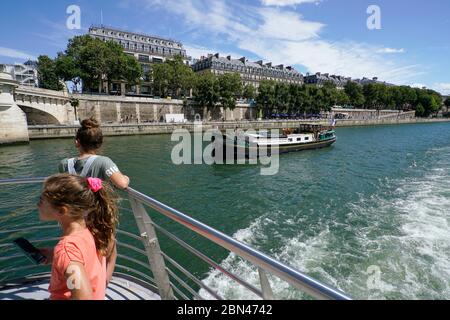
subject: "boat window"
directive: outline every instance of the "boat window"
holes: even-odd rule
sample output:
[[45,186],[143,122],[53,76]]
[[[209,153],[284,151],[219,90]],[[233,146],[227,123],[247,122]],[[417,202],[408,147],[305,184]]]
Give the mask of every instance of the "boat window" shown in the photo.
[[305,141],[308,141],[309,139],[309,137],[305,137]]
[[288,141],[291,142],[294,140],[291,138],[289,138]]
[[297,138],[297,141],[301,141],[301,138]]

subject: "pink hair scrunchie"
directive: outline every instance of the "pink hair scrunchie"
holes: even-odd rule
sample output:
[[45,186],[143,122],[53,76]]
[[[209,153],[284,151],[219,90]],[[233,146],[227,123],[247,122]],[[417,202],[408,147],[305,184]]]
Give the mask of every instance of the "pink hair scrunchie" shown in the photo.
[[102,189],[102,180],[98,178],[96,178],[88,177],[87,180],[89,187],[94,193]]

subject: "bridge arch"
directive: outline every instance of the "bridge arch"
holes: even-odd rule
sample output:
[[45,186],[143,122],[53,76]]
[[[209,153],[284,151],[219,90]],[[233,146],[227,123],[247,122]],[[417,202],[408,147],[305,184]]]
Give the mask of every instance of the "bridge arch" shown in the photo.
[[19,86],[15,93],[15,100],[17,104],[25,113],[27,117],[27,121],[28,125],[60,125],[73,124],[75,119],[73,107],[70,104],[68,93],[63,91],[56,91],[23,86]]

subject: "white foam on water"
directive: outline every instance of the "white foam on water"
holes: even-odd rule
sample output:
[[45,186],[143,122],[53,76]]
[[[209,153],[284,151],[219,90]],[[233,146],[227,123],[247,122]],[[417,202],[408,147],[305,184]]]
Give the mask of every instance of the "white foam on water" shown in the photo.
[[[347,211],[344,222],[331,219],[325,223],[321,222],[321,230],[307,237],[301,229],[297,237],[285,239],[281,248],[272,248],[270,255],[323,282],[342,290],[354,298],[367,299],[450,299],[450,147],[427,151],[427,156],[438,156],[435,162],[415,166],[412,170],[422,170],[419,176],[398,179],[386,178],[378,180],[379,190],[374,194],[367,195],[361,194],[358,202],[346,204]],[[257,247],[267,238],[264,233],[269,231],[268,224],[275,229],[278,223],[294,225],[297,219],[290,219],[277,223],[277,216],[267,214],[253,221],[249,227],[236,232],[234,238]],[[213,269],[203,281],[227,299],[257,299],[258,297],[219,272]],[[259,279],[257,268],[232,253],[220,264],[259,289]],[[276,297],[280,299],[301,299],[307,297],[281,280],[269,275],[269,280]],[[380,276],[375,287],[370,287],[368,283],[371,276],[368,272],[370,265],[380,269]],[[353,241],[342,240],[341,232],[352,235]],[[201,290],[200,295],[208,297],[205,291]]]

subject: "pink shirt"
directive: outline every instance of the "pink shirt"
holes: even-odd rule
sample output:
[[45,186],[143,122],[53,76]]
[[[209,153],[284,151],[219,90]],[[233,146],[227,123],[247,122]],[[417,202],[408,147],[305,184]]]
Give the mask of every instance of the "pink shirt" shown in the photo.
[[68,288],[66,279],[64,274],[70,263],[71,262],[78,262],[83,264],[91,284],[94,300],[104,300],[106,288],[106,258],[102,256],[97,252],[94,238],[88,228],[77,233],[63,237],[61,239],[54,249],[54,253],[49,291],[51,300],[66,300],[71,298],[71,292]]

